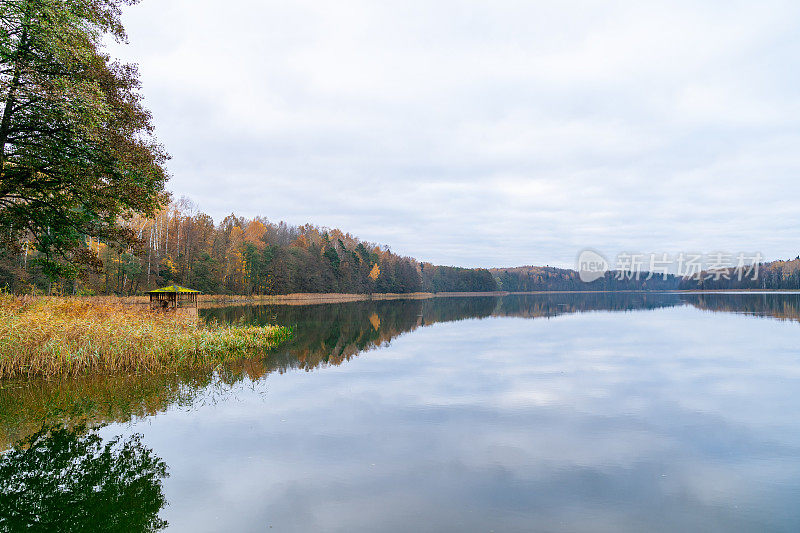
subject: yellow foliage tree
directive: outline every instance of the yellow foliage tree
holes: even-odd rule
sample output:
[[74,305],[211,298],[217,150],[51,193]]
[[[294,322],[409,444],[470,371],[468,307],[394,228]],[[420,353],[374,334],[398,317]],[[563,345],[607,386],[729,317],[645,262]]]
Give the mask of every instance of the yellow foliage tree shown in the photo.
[[253,245],[259,249],[263,249],[265,245],[263,238],[267,231],[266,227],[259,221],[253,219],[247,226],[244,232],[244,241]]
[[377,280],[380,274],[380,269],[377,263],[375,263],[372,268],[369,274],[369,278],[373,281]]

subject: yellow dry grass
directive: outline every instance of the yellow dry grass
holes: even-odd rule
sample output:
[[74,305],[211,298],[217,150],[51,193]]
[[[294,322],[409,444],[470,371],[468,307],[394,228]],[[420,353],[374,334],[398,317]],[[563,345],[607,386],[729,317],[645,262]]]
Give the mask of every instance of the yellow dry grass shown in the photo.
[[270,348],[292,334],[285,328],[274,326],[236,326],[200,323],[189,317],[134,307],[86,301],[78,298],[39,297],[35,298],[0,295],[0,379],[21,376],[55,376],[74,375],[92,372],[122,372],[139,371],[152,372],[171,369],[215,366],[226,361],[243,358],[265,348]]

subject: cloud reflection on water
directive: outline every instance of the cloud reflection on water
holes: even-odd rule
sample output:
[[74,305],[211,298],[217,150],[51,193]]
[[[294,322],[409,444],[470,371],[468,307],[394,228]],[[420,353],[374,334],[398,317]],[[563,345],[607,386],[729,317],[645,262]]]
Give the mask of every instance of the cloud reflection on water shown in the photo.
[[147,385],[122,378],[57,394],[53,385],[1,390],[0,404],[11,407],[0,420],[20,418],[71,398],[83,398],[98,418],[118,421],[104,430],[109,436],[134,431],[171,467],[164,486],[169,505],[163,513],[174,531],[261,531],[270,526],[285,531],[793,531],[800,523],[800,423],[795,415],[800,368],[797,361],[798,295],[537,295],[521,297],[354,303],[341,305],[229,310],[220,316],[256,321],[268,318],[298,325],[297,338],[263,360],[249,361],[218,376],[188,376]]
[[[531,531],[743,531],[792,530],[800,521],[796,503],[800,490],[800,426],[792,415],[798,372],[794,365],[797,324],[710,313],[683,306],[631,313],[588,313],[538,320],[498,318],[441,323],[392,340],[391,345],[337,367],[310,373],[294,372],[257,382],[254,389],[266,389],[266,399],[254,394],[204,410],[154,418],[149,441],[167,457],[175,472],[167,518],[178,529],[201,530],[216,517],[235,530],[256,530],[269,523],[282,530],[365,531]],[[176,431],[192,437],[191,450],[174,450]],[[183,497],[191,486],[193,498]]]

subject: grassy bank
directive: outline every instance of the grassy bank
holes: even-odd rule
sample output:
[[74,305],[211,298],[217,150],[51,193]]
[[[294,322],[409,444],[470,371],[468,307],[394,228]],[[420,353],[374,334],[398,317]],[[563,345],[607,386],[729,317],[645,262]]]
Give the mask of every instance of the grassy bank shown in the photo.
[[97,372],[159,371],[183,368],[212,367],[224,362],[243,358],[257,350],[271,347],[285,339],[292,333],[285,328],[270,326],[235,326],[199,323],[195,319],[169,313],[153,312],[144,308],[88,301],[76,298],[22,298],[0,295],[0,379],[21,376],[58,376]]
[[[223,305],[250,304],[295,304],[300,305],[320,303],[343,303],[355,301],[395,299],[421,299],[435,297],[434,293],[406,293],[402,294],[388,293],[360,294],[338,293],[294,293],[292,294],[270,295],[242,295],[202,294],[198,295],[198,303],[201,308]],[[80,298],[96,303],[149,304],[149,297],[145,295],[137,295],[135,296],[89,296]]]
[[[274,305],[305,305],[327,303],[343,303],[359,301],[396,300],[417,300],[435,298],[472,297],[519,295],[578,294],[602,294],[657,293],[665,294],[672,293],[704,293],[773,292],[777,293],[788,292],[800,292],[787,290],[759,290],[755,289],[729,290],[662,290],[562,291],[538,291],[516,292],[499,291],[491,292],[447,292],[431,293],[427,292],[407,293],[371,293],[359,294],[337,293],[299,293],[276,295],[240,295],[202,294],[198,296],[198,307],[203,308],[214,308],[223,306],[255,304]],[[133,305],[148,305],[149,297],[145,295],[136,296],[85,296],[80,298],[93,303],[114,305],[118,304]]]
[[[223,306],[253,304],[278,305],[304,305],[326,303],[343,303],[359,301],[426,299],[441,297],[503,296],[511,293],[499,291],[500,292],[474,292],[440,293],[419,292],[415,293],[365,293],[361,294],[339,293],[298,293],[275,295],[239,295],[199,294],[198,299],[198,307],[203,308],[211,308]],[[110,304],[145,305],[149,303],[149,297],[145,295],[135,296],[84,296],[79,298],[98,304]]]

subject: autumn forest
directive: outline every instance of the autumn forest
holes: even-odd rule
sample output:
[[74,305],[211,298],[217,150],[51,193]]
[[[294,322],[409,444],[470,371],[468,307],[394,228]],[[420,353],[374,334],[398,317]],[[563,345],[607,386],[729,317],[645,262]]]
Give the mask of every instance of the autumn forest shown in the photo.
[[44,293],[90,295],[110,294],[131,295],[172,283],[189,286],[208,294],[268,295],[299,293],[355,293],[474,292],[508,291],[513,292],[600,290],[749,289],[800,289],[800,260],[768,262],[762,266],[760,280],[730,280],[702,281],[657,276],[647,279],[621,279],[612,271],[593,283],[583,283],[575,270],[552,267],[529,266],[509,268],[475,269],[435,265],[393,253],[388,247],[365,242],[342,230],[317,227],[310,224],[295,226],[261,217],[250,219],[231,214],[218,223],[201,211],[187,197],[167,203],[153,217],[135,216],[124,221],[124,229],[134,235],[133,244],[124,247],[86,236],[86,245],[96,259],[88,263],[76,278],[53,280],[43,268],[42,256],[34,247],[31,239],[21,239],[14,248],[3,250],[0,256],[0,286],[13,293]]
[[392,253],[388,248],[365,242],[337,229],[320,228],[311,225],[291,226],[283,222],[273,223],[265,218],[246,219],[232,214],[218,224],[208,215],[201,212],[186,198],[168,204],[152,217],[135,216],[124,222],[126,228],[135,234],[139,244],[121,248],[87,236],[87,244],[99,260],[75,279],[55,284],[55,290],[41,268],[38,255],[31,243],[22,240],[15,252],[4,251],[0,268],[0,284],[15,292],[53,291],[68,294],[134,294],[162,285],[174,283],[191,286],[208,294],[274,294],[331,292],[354,293],[406,293],[424,291],[496,291],[495,281],[488,270],[436,266]]

